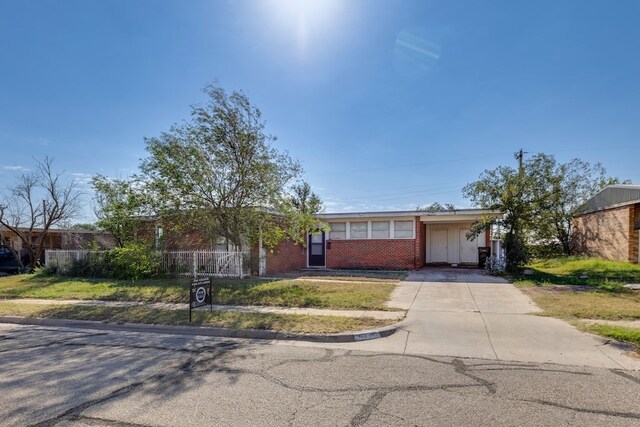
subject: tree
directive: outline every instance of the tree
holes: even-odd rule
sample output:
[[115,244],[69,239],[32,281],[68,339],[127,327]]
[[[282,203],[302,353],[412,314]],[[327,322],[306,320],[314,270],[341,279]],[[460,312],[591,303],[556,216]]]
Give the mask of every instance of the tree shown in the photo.
[[304,214],[315,214],[319,212],[323,209],[323,205],[319,196],[311,190],[311,186],[306,182],[303,182],[293,185],[291,191],[292,195],[288,197],[291,204],[298,212]]
[[142,227],[143,221],[151,215],[150,204],[142,182],[136,179],[129,180],[113,179],[101,175],[97,175],[92,178],[92,183],[95,193],[96,206],[95,213],[98,219],[97,226],[111,233],[118,247],[122,247],[136,240]]
[[452,204],[442,204],[438,202],[433,202],[433,203],[429,205],[425,205],[424,207],[418,207],[415,209],[419,211],[430,212],[438,212],[451,211],[455,210],[455,206]]
[[492,225],[504,231],[504,244],[506,255],[506,267],[508,271],[514,272],[529,259],[525,244],[525,236],[530,229],[531,221],[535,214],[536,180],[526,173],[526,166],[519,170],[506,166],[500,166],[492,170],[485,170],[476,181],[466,185],[463,189],[463,195],[481,208],[501,211],[505,214],[500,218],[484,217],[472,226],[472,234],[476,235]]
[[473,230],[477,233],[481,231],[488,225],[495,225],[503,229],[508,271],[514,271],[528,260],[527,246],[529,242],[544,243],[559,242],[565,254],[571,255],[571,221],[576,208],[604,186],[619,182],[616,178],[607,178],[605,168],[599,163],[592,165],[577,158],[567,163],[560,163],[555,160],[554,156],[540,153],[523,162],[517,170],[511,167],[501,166],[493,170],[485,170],[478,180],[466,185],[463,189],[464,195],[477,205],[483,208],[499,210],[505,213],[503,217],[494,219],[486,218],[474,224]]
[[565,255],[572,255],[572,221],[578,207],[584,203],[590,197],[606,186],[621,183],[618,178],[607,177],[606,170],[601,163],[591,164],[579,159],[574,159],[567,163],[559,163],[552,155],[538,154],[531,159],[531,168],[539,177],[540,185],[538,189],[540,193],[538,211],[535,219],[534,238],[539,241],[558,241]]
[[272,246],[282,239],[288,237],[304,244],[304,227],[312,221],[311,211],[318,207],[319,198],[307,192],[307,187],[293,187],[293,192],[304,198],[292,199],[288,191],[301,173],[301,166],[285,152],[280,152],[273,147],[276,138],[266,133],[260,110],[252,104],[244,93],[235,91],[228,95],[221,87],[207,86],[204,91],[209,98],[205,105],[192,108],[191,120],[173,127],[158,137],[146,139],[149,156],[142,162],[141,171],[153,194],[154,208],[167,223],[178,227],[188,218],[213,237],[221,236],[238,246],[261,240],[266,246]]
[[81,194],[75,181],[63,181],[63,173],[53,171],[53,158],[46,157],[41,161],[36,161],[36,167],[34,171],[22,171],[17,173],[15,185],[8,187],[2,195],[0,206],[0,225],[15,234],[22,241],[22,248],[30,255],[30,266],[32,270],[39,265],[49,230],[54,226],[67,222],[75,217],[81,208],[80,200]]

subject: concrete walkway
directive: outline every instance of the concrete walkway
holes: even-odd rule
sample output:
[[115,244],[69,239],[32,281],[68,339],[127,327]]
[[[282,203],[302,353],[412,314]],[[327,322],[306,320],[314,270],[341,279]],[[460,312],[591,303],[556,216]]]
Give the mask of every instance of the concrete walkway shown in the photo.
[[407,333],[405,352],[415,354],[434,354],[532,362],[542,362],[615,368],[640,368],[640,360],[635,360],[625,354],[624,350],[606,344],[609,340],[581,332],[562,320],[533,315],[541,311],[530,298],[503,279],[485,275],[477,270],[453,269],[428,269],[410,274],[392,296],[390,306],[409,309],[404,328]]
[[631,348],[627,346],[619,347],[614,341],[594,335],[581,332],[562,320],[534,315],[540,310],[531,299],[503,279],[484,275],[480,270],[444,268],[431,268],[412,273],[394,289],[389,306],[408,310],[407,316],[399,331],[387,338],[340,346],[340,348],[418,355],[449,356],[523,362],[548,363],[618,369],[640,370],[640,359],[631,357]]
[[[341,310],[306,308],[294,308],[263,306],[244,306],[222,305],[214,305],[212,310],[223,311],[283,314],[353,317],[355,318],[366,317],[384,320],[401,320],[405,315],[405,311],[384,311],[362,310]],[[21,304],[54,305],[76,305],[95,306],[118,307],[130,307],[143,306],[150,309],[173,310],[188,310],[189,305],[180,303],[148,303],[124,301],[80,300],[59,300],[37,299],[9,299],[0,301]],[[198,310],[209,310],[209,306],[198,308]]]

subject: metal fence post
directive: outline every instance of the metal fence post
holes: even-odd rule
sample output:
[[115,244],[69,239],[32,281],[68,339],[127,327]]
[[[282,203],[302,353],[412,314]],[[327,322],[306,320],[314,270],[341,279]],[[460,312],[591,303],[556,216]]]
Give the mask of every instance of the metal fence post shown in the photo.
[[193,267],[193,276],[196,277],[197,275],[197,253],[195,252],[192,253],[193,261],[192,259]]

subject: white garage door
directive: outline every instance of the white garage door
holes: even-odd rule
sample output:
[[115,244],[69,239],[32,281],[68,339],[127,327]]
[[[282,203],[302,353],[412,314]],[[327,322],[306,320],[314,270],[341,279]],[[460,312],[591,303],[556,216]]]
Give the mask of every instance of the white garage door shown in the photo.
[[478,260],[478,247],[484,244],[485,237],[483,232],[475,239],[470,241],[466,239],[466,235],[470,230],[470,224],[431,224],[428,229],[427,250],[427,263],[472,264],[477,264]]
[[430,241],[431,249],[431,262],[436,263],[444,263],[448,262],[448,229],[444,228],[445,229],[433,229],[431,235]]
[[471,230],[460,227],[459,234],[460,263],[477,264],[478,260],[478,240],[477,238],[471,241],[467,240],[466,234]]

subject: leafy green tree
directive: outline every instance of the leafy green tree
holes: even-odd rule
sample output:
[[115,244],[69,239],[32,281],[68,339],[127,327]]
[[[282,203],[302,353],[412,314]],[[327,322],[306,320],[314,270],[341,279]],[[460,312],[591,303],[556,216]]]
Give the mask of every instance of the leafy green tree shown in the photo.
[[430,212],[435,212],[454,211],[456,207],[452,204],[442,204],[438,202],[434,202],[429,205],[427,205],[423,207],[418,207],[415,209],[419,211]]
[[122,247],[137,240],[145,222],[149,220],[152,213],[149,200],[149,195],[143,182],[138,179],[125,180],[109,178],[101,175],[97,175],[92,178],[92,183],[95,193],[96,206],[95,213],[98,219],[97,226],[111,233],[118,247]]
[[501,211],[505,214],[500,218],[484,217],[472,226],[472,232],[477,235],[488,226],[498,227],[504,233],[503,237],[506,254],[506,271],[514,272],[529,259],[524,242],[526,234],[530,229],[532,219],[535,215],[536,195],[536,181],[525,172],[528,168],[524,167],[522,172],[507,166],[500,166],[492,170],[485,170],[476,181],[466,185],[463,189],[463,194],[477,206],[482,208]]
[[618,178],[607,178],[605,168],[599,163],[592,165],[577,158],[567,163],[560,163],[551,155],[539,153],[524,161],[521,169],[503,166],[482,173],[477,181],[467,184],[463,189],[463,194],[475,204],[483,208],[498,210],[504,212],[503,218],[484,218],[473,226],[474,233],[479,233],[487,226],[496,226],[502,231],[507,258],[507,270],[514,271],[527,262],[529,254],[527,247],[529,242],[544,243],[559,242],[567,255],[571,255],[571,222],[576,209],[591,196],[605,186],[619,182]]
[[537,215],[535,219],[534,238],[542,242],[555,241],[559,242],[565,255],[572,255],[572,221],[577,209],[592,196],[606,186],[621,183],[618,178],[608,177],[605,169],[601,163],[591,164],[579,159],[574,159],[566,163],[559,163],[552,155],[538,154],[532,158],[529,167],[538,177],[540,184],[537,211]]
[[266,133],[260,110],[252,104],[244,93],[235,91],[229,94],[218,86],[207,86],[204,90],[209,100],[202,106],[192,107],[191,120],[172,126],[168,132],[146,140],[149,155],[141,165],[142,174],[153,194],[154,210],[173,227],[196,224],[210,236],[221,236],[240,247],[247,243],[254,244],[260,239],[266,246],[273,246],[286,237],[304,244],[304,234],[313,220],[313,212],[320,206],[319,200],[307,186],[291,187],[301,174],[301,168],[297,161],[292,160],[286,152],[280,152],[273,147],[276,138]]

